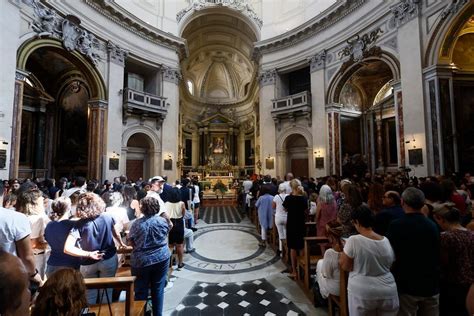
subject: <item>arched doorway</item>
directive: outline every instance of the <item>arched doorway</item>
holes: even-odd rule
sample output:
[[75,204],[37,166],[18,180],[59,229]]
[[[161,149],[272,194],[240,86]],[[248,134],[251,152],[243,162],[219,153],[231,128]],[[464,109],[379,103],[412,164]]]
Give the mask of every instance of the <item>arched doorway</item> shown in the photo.
[[103,134],[106,121],[105,91],[103,81],[90,63],[77,53],[68,52],[62,48],[60,42],[53,40],[34,40],[25,44],[19,49],[18,66],[25,75],[23,82],[22,106],[17,112],[18,129],[14,131],[17,140],[11,145],[17,147],[18,159],[13,168],[18,178],[72,177],[80,175],[100,179],[105,138]]
[[451,174],[455,172],[472,172],[474,168],[474,128],[472,124],[474,118],[474,4],[470,3],[463,8],[458,14],[440,21],[437,29],[442,30],[434,34],[427,52],[427,67],[424,73],[425,85],[427,98],[426,102],[428,117],[430,148],[431,172],[435,174]]
[[308,177],[309,175],[308,143],[306,139],[303,135],[297,134],[292,134],[287,137],[285,141],[284,146],[286,153],[285,166],[287,171],[291,171],[295,177]]
[[371,171],[384,172],[388,170],[396,170],[399,164],[398,157],[397,123],[394,98],[392,85],[397,73],[397,64],[391,60],[385,60],[385,58],[368,58],[349,67],[335,79],[330,91],[333,107],[329,110],[331,118],[331,128],[333,132],[335,173],[341,172],[343,176],[351,176],[355,173],[363,173],[362,171],[355,172],[354,165],[367,165],[367,169]]
[[151,156],[153,152],[153,143],[149,136],[143,133],[134,133],[129,139],[127,143],[126,152],[126,173],[129,179],[135,181],[141,178],[145,179],[151,177],[152,166],[153,160]]

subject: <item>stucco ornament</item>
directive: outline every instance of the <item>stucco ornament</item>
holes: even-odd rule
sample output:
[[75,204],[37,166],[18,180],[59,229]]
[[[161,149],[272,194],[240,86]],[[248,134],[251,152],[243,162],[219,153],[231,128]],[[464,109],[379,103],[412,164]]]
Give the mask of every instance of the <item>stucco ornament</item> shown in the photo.
[[369,33],[365,34],[361,36],[357,35],[354,39],[347,41],[348,45],[341,50],[338,54],[341,59],[348,56],[356,62],[357,62],[363,59],[367,50],[372,47],[376,40],[380,37],[380,33],[383,33],[381,29],[379,28]]

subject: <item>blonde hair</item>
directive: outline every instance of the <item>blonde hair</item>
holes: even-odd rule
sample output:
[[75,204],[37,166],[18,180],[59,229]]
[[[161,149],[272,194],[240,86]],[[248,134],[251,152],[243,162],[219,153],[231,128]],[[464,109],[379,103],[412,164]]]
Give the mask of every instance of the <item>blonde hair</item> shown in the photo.
[[95,218],[105,211],[105,202],[96,194],[91,192],[87,192],[80,195],[77,205],[77,216],[82,219],[86,219]]
[[303,186],[302,186],[300,181],[298,179],[294,179],[290,181],[290,185],[291,189],[300,195],[304,195],[305,193]]

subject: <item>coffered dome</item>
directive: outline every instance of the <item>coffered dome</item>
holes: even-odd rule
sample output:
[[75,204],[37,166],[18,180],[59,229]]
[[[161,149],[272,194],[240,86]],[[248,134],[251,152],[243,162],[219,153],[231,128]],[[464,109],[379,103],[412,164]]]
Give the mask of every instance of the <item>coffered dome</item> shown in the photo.
[[183,77],[188,86],[188,97],[207,104],[227,104],[243,101],[249,94],[252,80],[256,75],[256,68],[250,57],[253,43],[257,38],[250,27],[241,19],[234,14],[230,16],[224,7],[220,9],[198,16],[185,27],[182,35],[188,42],[190,57],[182,62]]

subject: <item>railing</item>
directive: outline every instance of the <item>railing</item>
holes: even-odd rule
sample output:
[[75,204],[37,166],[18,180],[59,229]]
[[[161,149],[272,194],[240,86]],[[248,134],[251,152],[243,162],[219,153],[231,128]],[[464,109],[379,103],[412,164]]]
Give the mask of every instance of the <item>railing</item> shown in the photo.
[[124,89],[124,105],[126,108],[131,110],[134,109],[155,113],[166,114],[167,110],[166,105],[166,98],[128,88]]
[[277,111],[283,111],[290,110],[307,106],[311,106],[310,100],[311,100],[309,91],[306,91],[296,94],[272,100],[273,104],[273,108],[272,112]]

